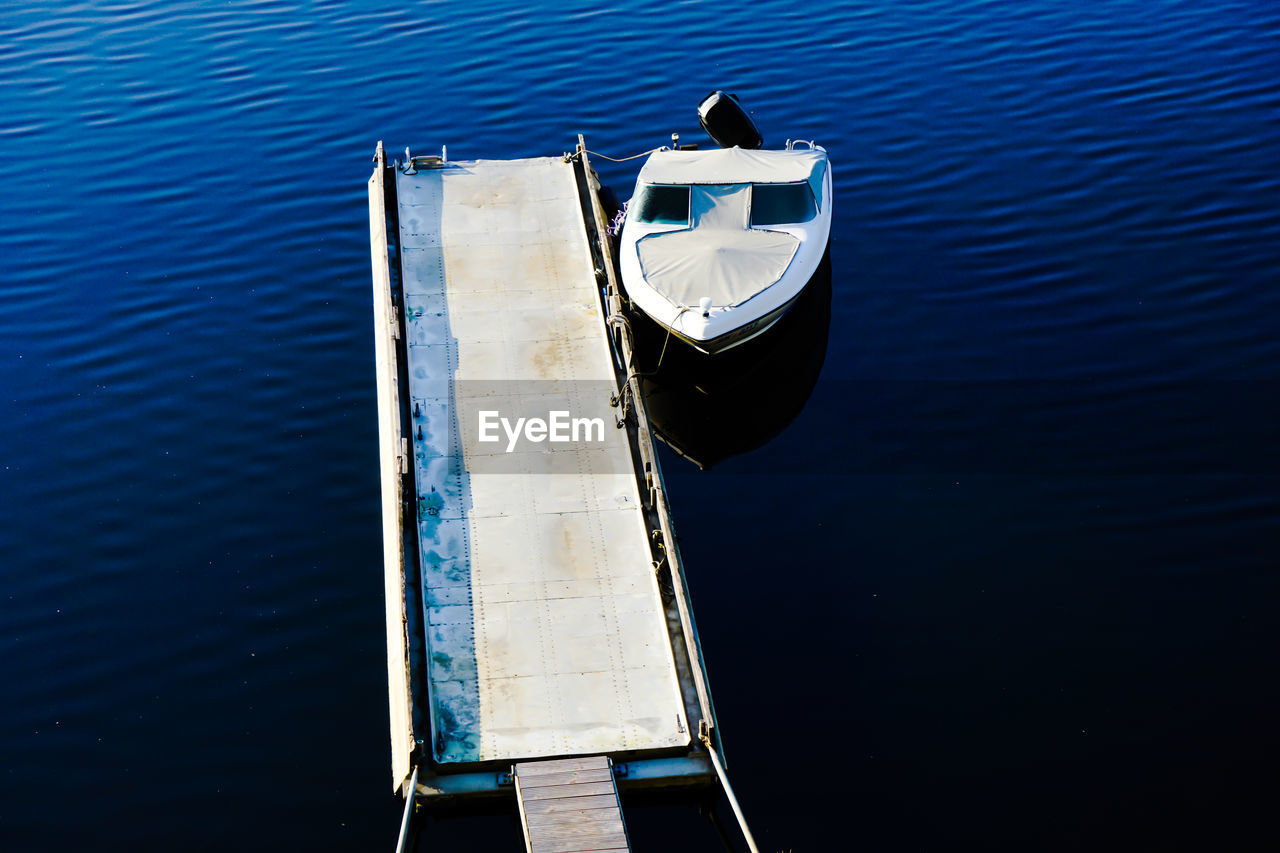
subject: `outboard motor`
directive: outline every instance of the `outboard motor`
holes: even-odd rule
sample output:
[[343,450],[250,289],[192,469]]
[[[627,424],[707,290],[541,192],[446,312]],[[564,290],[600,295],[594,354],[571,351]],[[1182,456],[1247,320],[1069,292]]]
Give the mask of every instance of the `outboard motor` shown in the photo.
[[720,91],[714,91],[703,99],[698,108],[700,124],[709,136],[722,148],[739,147],[743,149],[760,149],[763,144],[763,138],[752,120],[740,104],[736,96]]

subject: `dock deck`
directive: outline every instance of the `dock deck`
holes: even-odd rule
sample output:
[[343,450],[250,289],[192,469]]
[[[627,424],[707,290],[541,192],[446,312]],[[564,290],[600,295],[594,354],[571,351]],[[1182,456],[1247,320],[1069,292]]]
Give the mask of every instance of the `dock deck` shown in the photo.
[[[625,433],[615,428],[609,396],[614,364],[600,325],[596,289],[572,165],[556,157],[533,160],[473,161],[398,174],[399,224],[419,516],[418,531],[424,599],[432,736],[436,761],[450,763],[683,746],[690,742]],[[514,449],[499,425],[495,442],[480,442],[480,413],[544,418],[557,410],[598,423],[599,441],[521,442]]]
[[[459,796],[515,794],[524,809],[524,786],[553,760],[591,761],[594,785],[653,787],[708,785],[716,780],[718,740],[705,672],[646,413],[636,379],[628,375],[630,338],[609,332],[621,305],[595,177],[581,139],[575,156],[498,161],[411,157],[389,165],[380,143],[369,189],[381,462],[393,783],[411,799],[443,802]],[[547,815],[581,810],[545,802],[521,818],[553,829],[562,822]],[[612,844],[622,826],[598,812],[578,818],[609,823]],[[520,418],[542,420],[542,430],[510,428]]]

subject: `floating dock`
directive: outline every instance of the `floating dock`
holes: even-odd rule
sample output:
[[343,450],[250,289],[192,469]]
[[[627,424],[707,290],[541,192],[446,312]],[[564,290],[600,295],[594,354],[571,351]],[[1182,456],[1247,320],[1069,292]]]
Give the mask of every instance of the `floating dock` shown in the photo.
[[[718,737],[702,657],[643,402],[628,368],[632,354],[596,179],[580,136],[576,153],[552,158],[461,161],[410,155],[389,164],[380,142],[369,187],[382,488],[393,785],[410,803],[437,804],[458,798],[511,797],[519,803],[529,850],[626,849],[624,824],[601,811],[620,788],[711,784],[721,769]],[[592,826],[612,847],[572,846]],[[585,810],[556,804],[564,798],[593,806]],[[531,429],[510,430],[521,418]]]

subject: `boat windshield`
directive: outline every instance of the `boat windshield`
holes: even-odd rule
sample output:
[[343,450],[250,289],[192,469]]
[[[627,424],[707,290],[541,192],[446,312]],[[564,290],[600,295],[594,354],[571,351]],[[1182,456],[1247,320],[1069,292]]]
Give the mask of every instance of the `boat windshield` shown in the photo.
[[805,222],[813,218],[817,212],[812,190],[807,182],[781,184],[752,184],[752,191],[750,221],[752,226],[763,226]]
[[639,223],[688,225],[690,212],[690,187],[686,185],[645,185],[639,189],[629,209]]

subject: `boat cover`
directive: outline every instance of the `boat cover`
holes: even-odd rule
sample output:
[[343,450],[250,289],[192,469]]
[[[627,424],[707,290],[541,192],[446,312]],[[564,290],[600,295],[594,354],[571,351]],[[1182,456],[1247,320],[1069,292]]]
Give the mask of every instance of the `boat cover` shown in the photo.
[[749,186],[754,183],[787,183],[808,182],[817,205],[822,205],[822,183],[827,167],[827,154],[821,150],[746,150],[734,148],[706,150],[668,150],[652,153],[638,175],[639,183],[690,185],[690,229],[651,234],[638,240],[635,247],[646,283],[678,307],[696,307],[703,297],[710,297],[715,307],[731,307],[744,303],[781,279],[800,245],[796,237],[784,232],[749,227]]
[[693,308],[704,297],[710,297],[715,307],[730,307],[743,303],[778,281],[787,269],[799,246],[799,241],[789,233],[749,228],[748,206],[750,190],[749,183],[712,185],[693,185],[690,192],[691,229],[647,235],[639,240],[636,246],[642,273],[650,286],[677,306]]
[[730,148],[726,149],[657,151],[649,157],[638,176],[640,182],[652,184],[725,184],[809,182],[819,207],[822,202],[822,182],[827,166],[827,152],[820,150],[748,150]]
[[704,228],[650,235],[638,241],[637,249],[643,275],[650,286],[677,306],[695,308],[702,297],[710,297],[714,306],[727,307],[741,304],[778,281],[786,270],[800,242],[788,233],[744,228],[708,230]]

